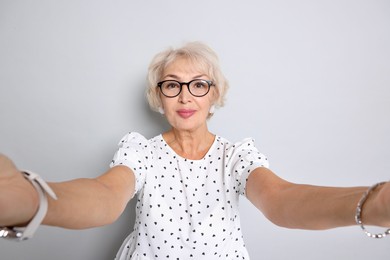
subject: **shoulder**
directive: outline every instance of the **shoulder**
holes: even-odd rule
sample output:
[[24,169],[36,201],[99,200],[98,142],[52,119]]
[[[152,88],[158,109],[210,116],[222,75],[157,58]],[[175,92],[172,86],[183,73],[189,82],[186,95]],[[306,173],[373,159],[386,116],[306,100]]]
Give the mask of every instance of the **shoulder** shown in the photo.
[[118,148],[116,154],[115,152],[114,158],[111,165],[115,166],[117,164],[124,164],[128,161],[134,161],[136,158],[138,162],[143,160],[147,160],[151,158],[153,154],[153,150],[157,148],[155,144],[158,138],[156,137],[149,139],[137,132],[129,132],[122,137],[118,144]]
[[252,138],[245,138],[239,141],[232,142],[223,137],[219,136],[217,136],[217,141],[219,145],[224,147],[226,152],[229,151],[236,151],[241,150],[256,149],[255,142],[256,141]]
[[123,145],[129,143],[135,143],[133,144],[147,142],[147,138],[146,138],[141,134],[137,132],[128,132],[128,133],[124,135],[121,139],[119,143],[119,145]]
[[137,132],[128,132],[127,134],[122,137],[118,145],[122,147],[131,148],[129,147],[134,147],[138,146],[140,148],[147,148],[156,144],[160,142],[162,138],[161,134],[149,139],[147,138],[143,135]]
[[217,140],[221,148],[223,147],[223,152],[225,156],[229,163],[233,164],[237,164],[238,162],[242,162],[246,161],[252,164],[256,163],[256,165],[260,165],[265,167],[269,167],[268,158],[262,153],[258,149],[255,144],[255,140],[251,137],[242,139],[241,141],[232,142],[222,137],[218,136]]

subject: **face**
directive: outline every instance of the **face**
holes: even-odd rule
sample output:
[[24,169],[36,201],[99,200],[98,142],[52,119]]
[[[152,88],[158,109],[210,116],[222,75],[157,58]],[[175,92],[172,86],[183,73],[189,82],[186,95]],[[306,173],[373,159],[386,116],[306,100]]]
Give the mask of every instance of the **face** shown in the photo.
[[[181,93],[177,96],[172,98],[165,97],[160,91],[160,96],[165,114],[166,117],[171,126],[177,130],[182,131],[193,131],[201,129],[208,129],[206,124],[209,113],[209,110],[215,99],[216,94],[214,85],[211,87],[209,93],[202,97],[194,97],[188,90],[187,85],[183,85]],[[199,79],[210,80],[210,78],[196,66],[191,62],[183,58],[179,58],[166,67],[160,80],[175,80],[181,82],[188,82],[194,79]]]

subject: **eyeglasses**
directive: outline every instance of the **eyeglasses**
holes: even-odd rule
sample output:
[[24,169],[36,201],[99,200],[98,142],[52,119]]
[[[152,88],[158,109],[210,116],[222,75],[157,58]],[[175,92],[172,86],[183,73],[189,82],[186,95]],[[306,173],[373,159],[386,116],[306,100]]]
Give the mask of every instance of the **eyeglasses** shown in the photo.
[[211,81],[200,79],[194,79],[194,80],[187,82],[179,82],[175,80],[168,80],[162,81],[157,83],[157,85],[161,90],[162,94],[167,97],[172,98],[177,96],[181,93],[183,85],[187,85],[188,90],[193,96],[197,97],[201,97],[206,95],[209,91],[211,86],[213,86],[213,82]]

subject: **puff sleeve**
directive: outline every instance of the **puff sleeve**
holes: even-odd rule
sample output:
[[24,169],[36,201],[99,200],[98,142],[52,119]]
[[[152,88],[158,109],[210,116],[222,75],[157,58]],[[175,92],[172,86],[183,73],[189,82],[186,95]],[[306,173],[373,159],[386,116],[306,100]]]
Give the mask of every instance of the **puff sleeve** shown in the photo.
[[246,195],[245,189],[247,180],[251,172],[255,169],[259,167],[264,167],[269,168],[269,163],[267,157],[258,151],[259,150],[255,147],[254,140],[250,138],[247,138],[240,142],[234,143],[228,153],[227,157],[229,158],[228,163],[232,176],[234,176],[235,182],[236,187],[241,195]]
[[148,141],[145,137],[138,133],[134,132],[130,132],[122,138],[118,145],[118,149],[115,154],[110,165],[112,167],[122,165],[129,167],[133,172],[135,176],[136,183],[135,184],[135,190],[134,194],[141,190],[144,184],[148,168],[149,154],[149,145]]

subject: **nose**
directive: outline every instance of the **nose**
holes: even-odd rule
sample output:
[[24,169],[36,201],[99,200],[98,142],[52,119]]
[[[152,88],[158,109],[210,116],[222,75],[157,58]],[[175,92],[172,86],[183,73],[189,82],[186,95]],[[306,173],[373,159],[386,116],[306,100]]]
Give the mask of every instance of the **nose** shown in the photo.
[[183,84],[182,87],[181,93],[179,95],[179,102],[186,103],[189,101],[192,96],[192,95],[189,91],[189,86],[187,84]]

